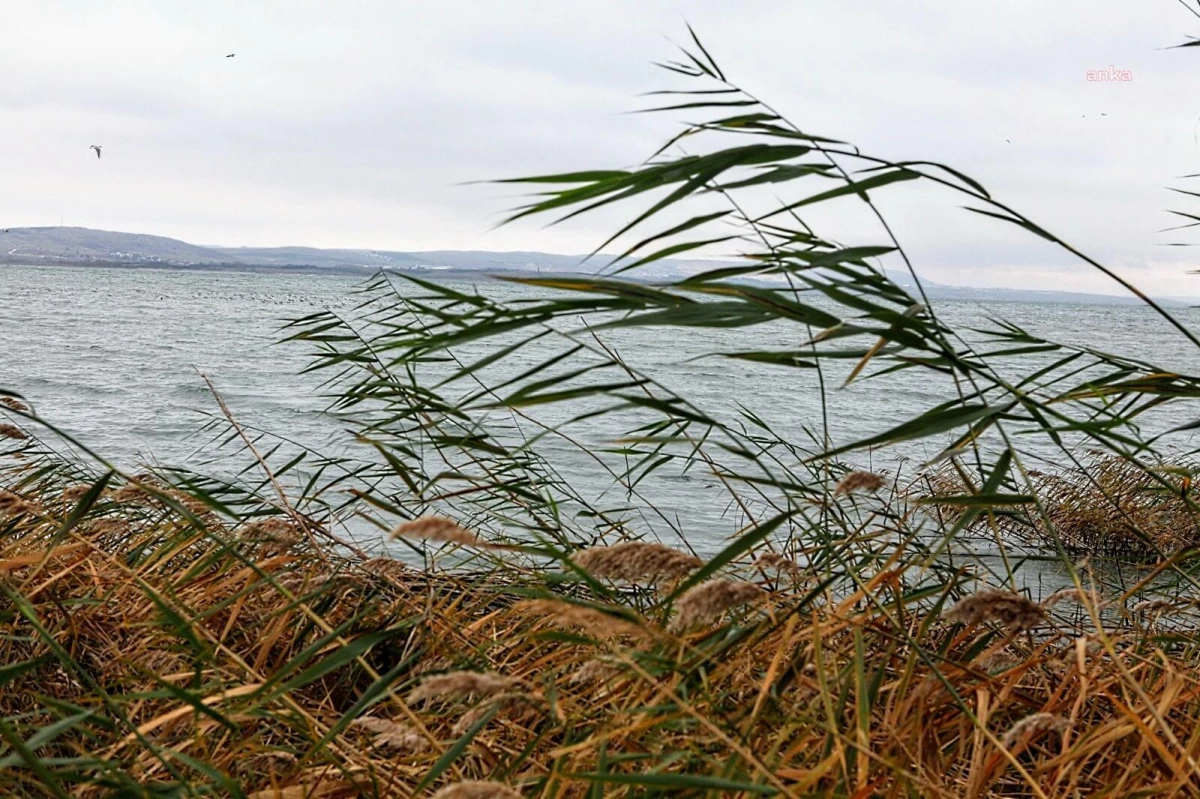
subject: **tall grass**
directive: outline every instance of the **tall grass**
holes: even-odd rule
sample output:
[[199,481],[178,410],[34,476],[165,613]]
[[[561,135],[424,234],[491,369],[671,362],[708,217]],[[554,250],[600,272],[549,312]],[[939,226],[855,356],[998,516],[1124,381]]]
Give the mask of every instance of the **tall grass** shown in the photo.
[[[12,795],[91,796],[493,796],[712,795],[981,796],[1184,795],[1200,791],[1200,684],[1197,680],[1195,514],[1186,426],[1149,436],[1141,420],[1168,407],[1187,412],[1200,392],[1200,379],[1139,359],[1048,340],[998,318],[981,330],[955,330],[940,317],[876,198],[920,183],[939,188],[970,211],[1023,229],[1120,282],[1112,272],[946,165],[882,159],[798,126],[732,82],[696,40],[665,68],[684,82],[659,110],[697,118],[641,166],[512,180],[536,192],[512,217],[569,218],[615,204],[634,205],[629,221],[597,248],[621,253],[589,275],[522,277],[520,297],[381,273],[352,314],[319,313],[290,323],[286,336],[313,348],[312,366],[359,445],[335,458],[242,425],[224,402],[209,430],[225,467],[210,474],[165,468],[130,476],[94,455],[81,461],[55,452],[36,412],[10,400],[0,511],[1,780]],[[830,408],[811,424],[772,425],[763,409],[781,403],[771,376],[802,369],[820,398],[860,381],[883,393],[900,375],[926,374],[952,394],[856,440],[837,440]],[[627,329],[676,337],[765,326],[779,343],[768,350],[731,345],[689,354],[754,366],[762,382],[736,386],[734,410],[707,407],[673,391],[667,371],[629,362],[615,343]],[[701,474],[729,498],[716,552],[687,552],[692,524],[655,504],[664,476]],[[815,230],[810,211],[838,201],[862,202],[878,223],[878,240],[841,244]],[[667,284],[637,280],[638,270],[664,257],[719,248],[736,260]],[[914,440],[935,448],[917,477],[865,468]],[[597,497],[563,475],[561,453],[584,459],[620,490]],[[1027,595],[1032,562],[1057,561],[1065,588],[1046,597]],[[1200,341],[1165,310],[1130,287],[1191,348]],[[369,549],[367,528],[413,556],[398,560]],[[916,289],[902,287],[880,264],[907,269]],[[1138,561],[1137,572],[1114,571],[1102,555]],[[963,544],[990,539],[991,558]],[[1061,468],[1045,473],[1048,447]]]

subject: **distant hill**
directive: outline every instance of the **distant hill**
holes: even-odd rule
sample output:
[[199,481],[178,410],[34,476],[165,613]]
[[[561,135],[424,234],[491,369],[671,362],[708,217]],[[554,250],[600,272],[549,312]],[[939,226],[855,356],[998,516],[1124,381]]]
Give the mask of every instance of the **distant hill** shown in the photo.
[[[0,228],[0,264],[45,264],[257,271],[299,271],[365,274],[384,268],[434,277],[470,278],[475,274],[541,273],[546,274],[592,273],[609,265],[612,256],[599,256],[585,263],[584,256],[523,252],[451,251],[406,252],[362,249],[324,249],[305,247],[247,247],[201,246],[166,237],[71,227]],[[958,287],[923,281],[926,292],[931,298],[1003,301],[1063,302],[1118,305],[1138,304],[1136,298],[1085,293]],[[663,259],[635,272],[638,279],[663,280],[680,278],[722,264],[703,260]],[[900,273],[888,273],[898,284],[912,288],[911,277]],[[1181,298],[1165,302],[1176,307],[1194,300]]]
[[219,263],[227,259],[224,255],[211,249],[160,236],[103,231],[76,227],[0,228],[0,263],[34,263],[49,262],[78,263],[96,262],[138,264],[196,264]]
[[[294,269],[361,272],[387,268],[424,271],[531,272],[570,273],[593,272],[608,264],[609,258],[601,256],[585,263],[585,257],[531,252],[444,251],[408,252],[361,249],[323,249],[307,247],[236,247],[195,245],[165,237],[72,227],[0,228],[0,264],[6,263],[197,268]],[[640,276],[655,279],[678,277],[699,271],[713,262],[663,259],[638,272]]]

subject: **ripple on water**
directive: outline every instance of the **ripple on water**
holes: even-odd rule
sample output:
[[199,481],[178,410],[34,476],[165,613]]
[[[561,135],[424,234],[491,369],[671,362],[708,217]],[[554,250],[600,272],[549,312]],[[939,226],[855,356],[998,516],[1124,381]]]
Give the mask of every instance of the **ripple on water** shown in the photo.
[[[299,376],[308,348],[296,344],[275,346],[283,321],[322,308],[351,308],[361,302],[361,279],[343,276],[111,270],[7,266],[0,284],[0,329],[5,347],[0,367],[0,384],[30,397],[42,415],[120,463],[131,465],[139,454],[153,453],[166,463],[189,458],[201,440],[192,434],[216,408],[196,368],[211,378],[242,422],[321,447],[340,438],[344,424],[327,414],[319,383],[328,375]],[[816,431],[823,423],[813,370],[759,368],[746,362],[712,359],[686,362],[700,352],[781,349],[795,332],[778,326],[664,335],[663,331],[613,330],[609,339],[634,367],[653,367],[665,384],[715,415],[735,420],[737,402],[744,402],[772,427],[796,441],[806,441],[802,426]],[[1173,346],[1175,338],[1161,321],[1141,308],[993,303],[986,309],[1042,335],[1167,363],[1181,371],[1200,372],[1200,358],[1193,349]],[[892,375],[884,382],[860,380],[844,389],[837,374],[829,373],[830,432],[839,443],[858,440],[904,420],[949,397],[950,385],[915,371]],[[699,471],[682,477],[665,470],[638,487],[673,519],[677,513],[690,540],[702,549],[717,546],[738,522],[723,492],[706,488],[713,480]],[[622,431],[621,425],[590,422],[586,430],[574,429],[594,450],[586,454],[551,436],[540,447],[566,477],[620,505],[626,498],[590,457]],[[977,302],[939,302],[941,318],[955,326],[983,322],[983,310]],[[532,296],[527,288],[494,284],[489,290],[512,298]],[[531,349],[516,353],[513,369],[531,367],[540,355]],[[930,442],[917,442],[900,453],[919,458],[932,454]],[[571,414],[547,407],[537,409],[551,423]],[[1184,310],[1179,314],[1200,321],[1200,311]]]

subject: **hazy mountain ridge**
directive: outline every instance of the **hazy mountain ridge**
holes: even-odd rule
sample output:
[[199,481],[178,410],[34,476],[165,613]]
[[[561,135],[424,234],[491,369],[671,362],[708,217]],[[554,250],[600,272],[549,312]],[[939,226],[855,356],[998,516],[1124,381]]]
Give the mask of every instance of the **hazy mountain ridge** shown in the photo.
[[[423,274],[470,277],[470,273],[594,273],[608,266],[613,257],[601,255],[586,261],[585,256],[524,252],[454,251],[407,252],[366,249],[329,249],[295,246],[273,247],[236,247],[195,245],[168,237],[71,227],[0,228],[0,264],[55,264],[79,266],[119,266],[268,271],[329,271],[357,273],[386,268]],[[929,297],[1005,301],[1071,302],[1097,304],[1140,304],[1135,298],[1087,293],[950,286],[926,280],[922,283]],[[723,265],[715,261],[664,259],[637,270],[637,278],[648,280],[676,279]],[[907,274],[888,272],[898,284],[911,288],[913,282]],[[1166,303],[1176,306],[1193,300],[1178,297]]]

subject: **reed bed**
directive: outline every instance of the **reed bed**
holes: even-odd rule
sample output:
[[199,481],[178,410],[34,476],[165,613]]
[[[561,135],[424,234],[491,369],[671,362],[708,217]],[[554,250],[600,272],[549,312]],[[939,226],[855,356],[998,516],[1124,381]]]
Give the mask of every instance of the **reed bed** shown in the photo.
[[[1119,456],[1094,451],[1081,454],[1077,462],[1055,472],[1029,471],[1029,483],[1039,503],[1020,512],[975,519],[976,529],[994,523],[1008,534],[1050,547],[1060,546],[1074,556],[1095,556],[1135,562],[1154,562],[1164,555],[1176,554],[1200,546],[1200,525],[1195,514],[1192,479],[1197,467],[1190,460],[1178,459],[1151,467]],[[913,495],[937,505],[936,496],[957,495],[972,489],[963,480],[961,467],[951,464],[918,479],[911,488]],[[944,521],[961,515],[961,507],[948,506],[937,508]]]
[[[882,569],[845,597],[730,579],[705,580],[644,614],[608,595],[555,593],[538,574],[515,569],[476,574],[429,572],[397,563],[389,570],[294,534],[283,517],[243,521],[200,512],[205,499],[165,487],[162,501],[118,501],[123,487],[96,494],[44,478],[45,467],[18,461],[5,471],[4,484],[22,503],[3,510],[0,579],[8,608],[0,621],[3,790],[10,795],[412,796],[632,796],[644,794],[958,796],[1182,795],[1200,788],[1200,691],[1195,650],[1130,624],[1120,630],[1074,628],[1026,597],[999,590],[935,597],[916,608],[888,599],[899,576]],[[648,565],[687,560],[658,546],[643,550]],[[574,562],[604,566],[612,552],[581,550]],[[652,580],[656,571],[622,568],[622,576]]]

